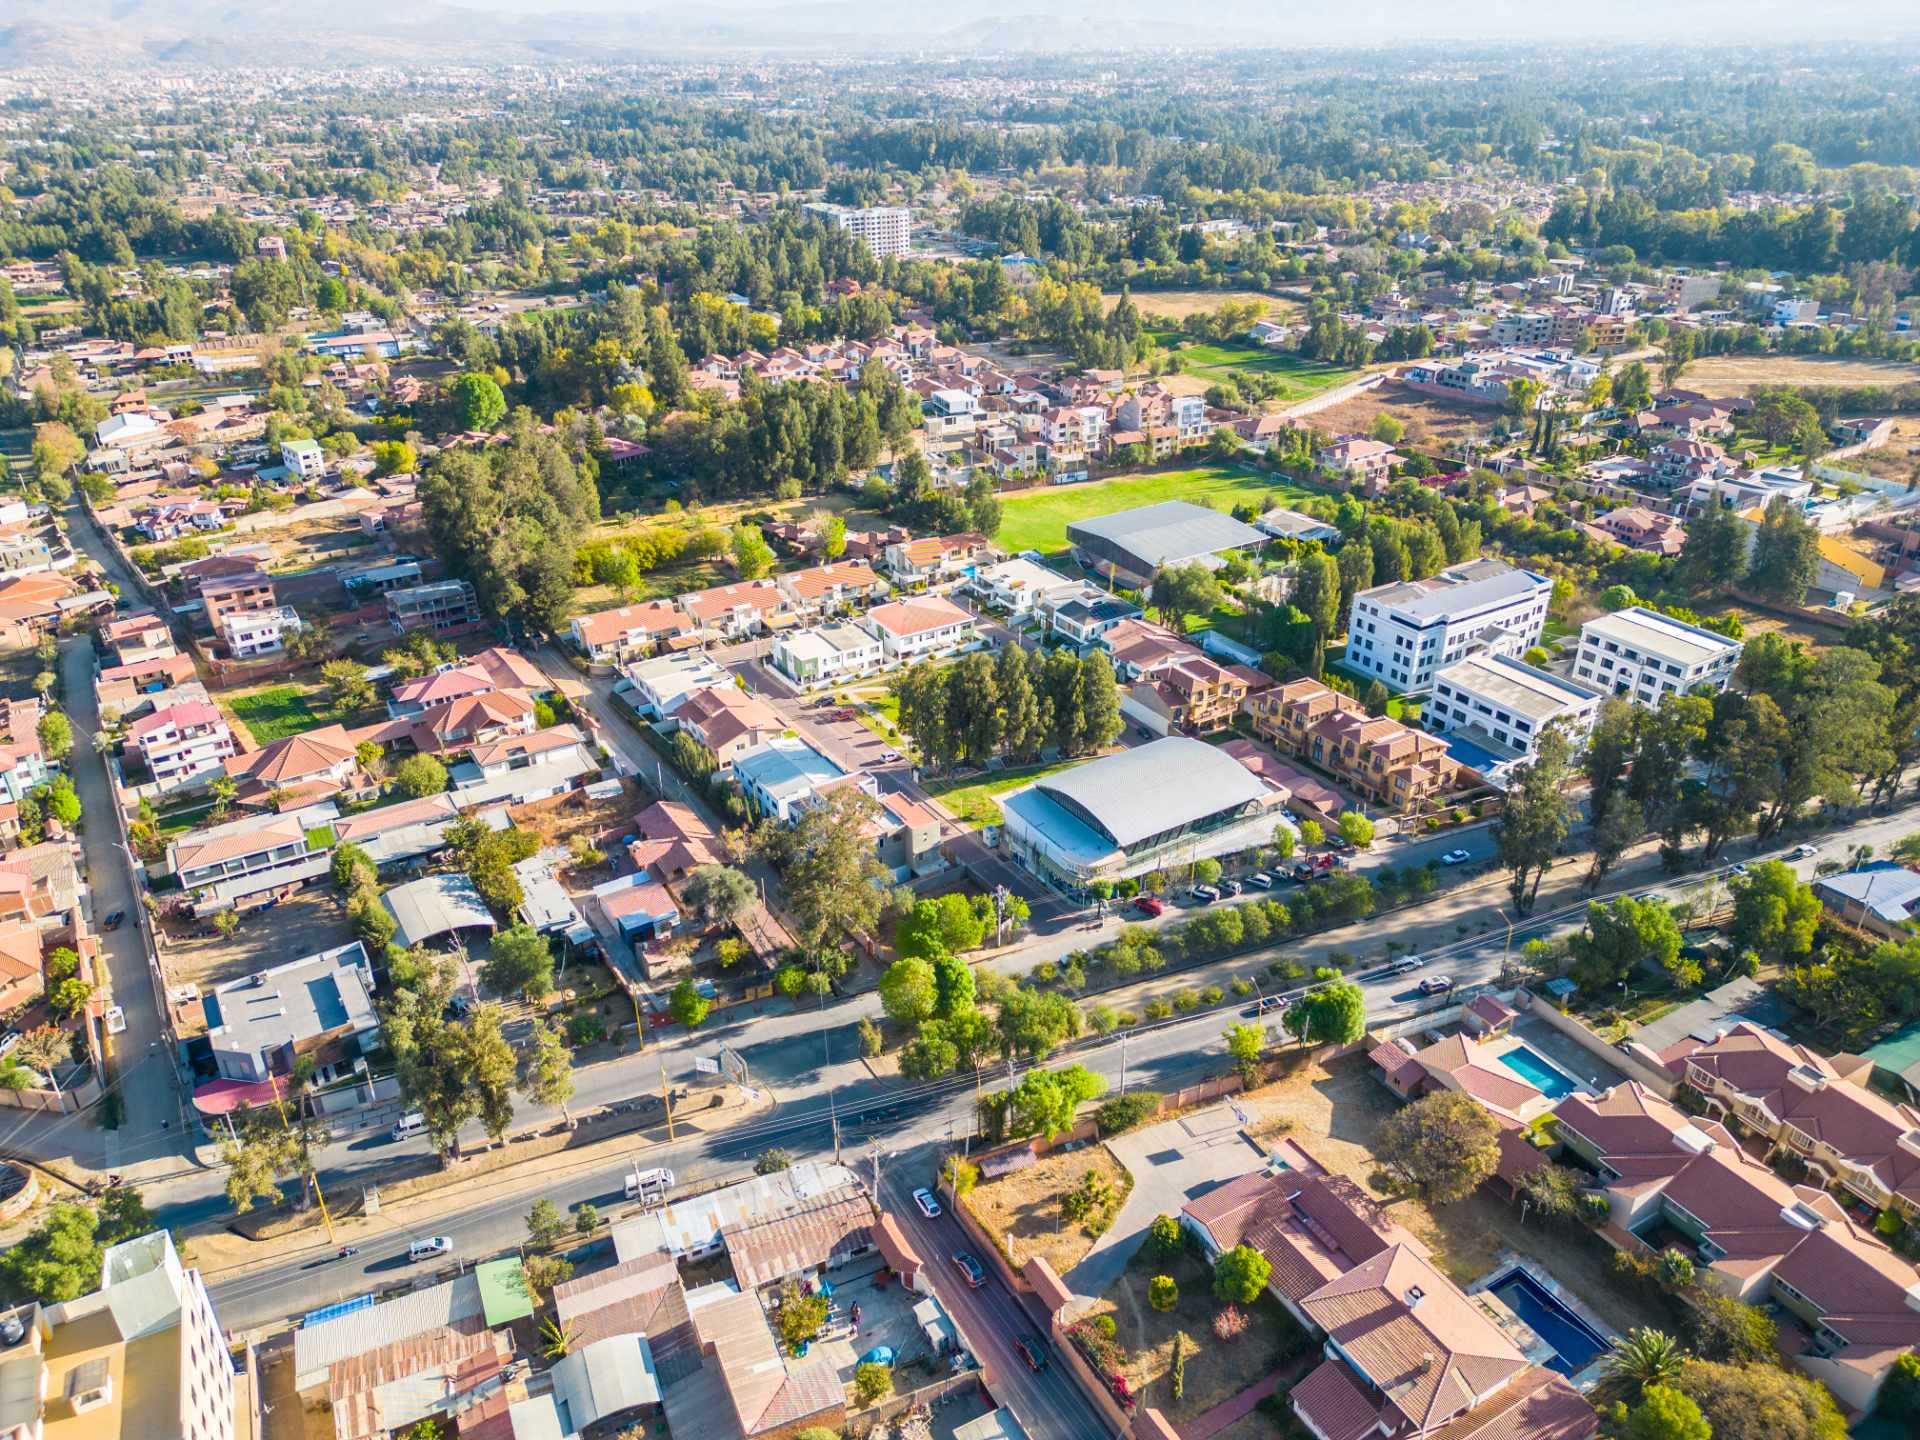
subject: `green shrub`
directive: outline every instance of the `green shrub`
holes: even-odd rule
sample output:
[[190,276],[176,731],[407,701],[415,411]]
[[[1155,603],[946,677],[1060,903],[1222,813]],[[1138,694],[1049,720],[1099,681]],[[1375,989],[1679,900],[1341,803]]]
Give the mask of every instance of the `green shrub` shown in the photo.
[[576,1048],[598,1042],[605,1034],[604,1026],[597,1012],[591,1010],[574,1015],[567,1024],[567,1035],[569,1043]]
[[1160,1020],[1170,1017],[1173,1012],[1173,1006],[1164,999],[1156,998],[1147,1002],[1144,1008],[1145,1017],[1150,1020]]
[[1153,1276],[1148,1285],[1148,1300],[1153,1309],[1161,1313],[1169,1313],[1177,1306],[1179,1298],[1178,1286],[1172,1278],[1164,1274]]
[[1100,1132],[1104,1135],[1120,1134],[1133,1128],[1157,1113],[1162,1097],[1155,1091],[1131,1091],[1123,1095],[1118,1095],[1102,1103],[1094,1114]]
[[1184,1233],[1179,1221],[1173,1216],[1164,1214],[1157,1217],[1150,1223],[1143,1246],[1154,1259],[1167,1260],[1180,1253],[1185,1244]]

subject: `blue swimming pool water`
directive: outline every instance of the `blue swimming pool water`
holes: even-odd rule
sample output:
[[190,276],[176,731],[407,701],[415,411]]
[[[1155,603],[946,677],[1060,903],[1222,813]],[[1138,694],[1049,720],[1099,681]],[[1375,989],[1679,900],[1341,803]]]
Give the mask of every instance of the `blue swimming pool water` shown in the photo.
[[1523,1045],[1509,1050],[1498,1057],[1500,1062],[1551,1099],[1557,1101],[1576,1091],[1579,1085],[1563,1072]]
[[1487,1288],[1496,1295],[1545,1342],[1554,1348],[1557,1356],[1548,1363],[1550,1368],[1569,1377],[1582,1370],[1609,1347],[1597,1333],[1523,1270],[1515,1270]]

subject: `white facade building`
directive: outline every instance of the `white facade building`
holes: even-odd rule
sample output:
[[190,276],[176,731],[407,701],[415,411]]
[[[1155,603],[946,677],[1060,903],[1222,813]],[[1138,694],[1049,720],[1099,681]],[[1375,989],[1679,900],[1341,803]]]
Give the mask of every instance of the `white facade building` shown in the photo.
[[304,480],[317,479],[324,475],[326,468],[326,454],[316,440],[304,439],[282,441],[281,456],[286,470]]
[[805,687],[834,683],[841,679],[870,673],[882,667],[886,655],[880,638],[859,626],[851,623],[816,627],[784,633],[774,640],[771,661],[788,678]]
[[1543,632],[1552,585],[1546,578],[1494,560],[1476,560],[1442,570],[1427,580],[1398,582],[1364,591],[1355,597],[1344,661],[1345,668],[1402,692],[1423,693],[1431,687],[1437,671],[1479,651],[1517,655],[1537,642]]
[[806,212],[859,238],[878,259],[905,255],[910,247],[912,217],[910,209],[903,207],[850,207],[816,201],[803,206]]
[[1506,655],[1473,655],[1437,672],[1431,699],[1423,712],[1423,723],[1438,732],[1464,735],[1494,753],[1511,752],[1514,758],[1531,756],[1543,730],[1558,721],[1578,748],[1584,745],[1605,692],[1598,687],[1557,676]]
[[974,615],[940,596],[921,596],[872,608],[857,622],[881,642],[885,664],[906,663],[971,647],[978,638]]
[[284,648],[286,636],[300,630],[303,622],[291,607],[282,606],[263,610],[229,612],[221,616],[220,629],[230,653],[236,658],[278,653]]
[[979,570],[964,587],[989,604],[1007,612],[1011,618],[1019,619],[1035,611],[1054,598],[1068,599],[1087,588],[1086,582],[1072,580],[1032,560],[1016,557]]
[[1573,674],[1578,679],[1646,705],[1655,704],[1663,694],[1680,694],[1702,689],[1719,692],[1732,680],[1743,647],[1742,642],[1637,606],[1591,619],[1582,628]]

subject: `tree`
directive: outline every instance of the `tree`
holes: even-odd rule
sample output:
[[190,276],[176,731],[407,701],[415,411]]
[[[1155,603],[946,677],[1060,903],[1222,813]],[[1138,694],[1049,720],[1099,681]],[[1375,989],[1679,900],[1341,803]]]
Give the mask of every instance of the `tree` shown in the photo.
[[448,773],[444,764],[429,754],[415,754],[400,762],[394,772],[394,780],[403,793],[414,798],[423,798],[444,792],[447,786]]
[[153,1233],[160,1228],[137,1187],[121,1184],[102,1193],[96,1208],[96,1239],[102,1246],[110,1246]]
[[564,1038],[550,1023],[543,1019],[535,1021],[523,1043],[520,1085],[523,1094],[539,1104],[561,1109],[563,1117],[567,1116],[567,1103],[575,1092],[571,1054]]
[[1877,1413],[1897,1424],[1904,1423],[1911,1427],[1920,1424],[1920,1354],[1909,1351],[1896,1359],[1882,1387],[1876,1407]]
[[1549,1163],[1523,1172],[1515,1180],[1515,1186],[1531,1213],[1550,1219],[1570,1219],[1577,1211],[1582,1180],[1580,1174],[1565,1166]]
[[1174,1216],[1162,1214],[1150,1222],[1143,1246],[1153,1258],[1164,1260],[1179,1254],[1184,1248],[1184,1234],[1178,1220]]
[[689,1030],[696,1029],[706,1018],[712,1007],[712,1003],[700,993],[691,979],[683,979],[674,987],[669,1000],[669,1010],[675,1020]]
[[894,1377],[890,1366],[875,1362],[863,1362],[857,1365],[854,1378],[854,1386],[857,1402],[862,1405],[871,1405],[894,1390]]
[[1747,874],[1730,882],[1735,907],[1730,938],[1736,951],[1752,949],[1764,964],[1784,964],[1807,957],[1821,916],[1821,903],[1810,887],[1802,882],[1785,863],[1775,860],[1752,865]]
[[1695,331],[1687,329],[1674,329],[1669,332],[1661,357],[1660,366],[1664,385],[1670,389],[1675,386],[1683,373],[1695,357],[1697,339]]
[[0,1274],[10,1295],[30,1297],[48,1305],[68,1301],[97,1289],[100,1283],[102,1257],[96,1212],[82,1203],[57,1202],[49,1206],[37,1227],[0,1254]]
[[1687,1358],[1686,1353],[1670,1335],[1653,1328],[1637,1328],[1615,1340],[1605,1362],[1606,1374],[1637,1393],[1653,1386],[1666,1385],[1678,1377]]
[[56,1017],[62,1020],[70,1020],[84,1010],[94,993],[94,986],[76,976],[62,981],[46,994],[48,1007]]
[[942,955],[957,955],[978,947],[985,938],[987,922],[965,895],[954,893],[931,900],[920,900],[896,926],[896,947],[902,955],[932,960]]
[[1716,1440],[1845,1440],[1847,1425],[1827,1387],[1775,1365],[1734,1366],[1693,1360],[1684,1365],[1674,1385],[1697,1403]]
[[1622,895],[1609,903],[1590,902],[1585,929],[1569,939],[1569,948],[1575,960],[1574,977],[1584,990],[1595,994],[1650,961],[1669,971],[1675,966],[1682,940],[1672,907],[1656,897],[1644,900]]
[[1509,871],[1509,891],[1515,910],[1523,913],[1530,908],[1544,874],[1553,861],[1559,845],[1571,830],[1573,807],[1569,792],[1572,780],[1572,745],[1564,727],[1555,721],[1539,735],[1532,759],[1516,767],[1509,783],[1506,806],[1495,828],[1496,851],[1503,866]]
[[1177,1307],[1179,1299],[1178,1285],[1171,1276],[1157,1275],[1150,1279],[1148,1287],[1148,1300],[1154,1310],[1161,1313],[1169,1313]]
[[1292,603],[1306,615],[1313,628],[1314,662],[1306,667],[1315,674],[1319,673],[1318,659],[1331,639],[1338,633],[1342,593],[1339,567],[1333,557],[1316,548],[1299,556]]
[[554,959],[549,938],[522,922],[497,932],[492,940],[489,955],[482,968],[482,981],[495,993],[503,995],[517,994],[536,1005],[552,992]]
[[552,1199],[542,1198],[535,1201],[525,1219],[527,1232],[531,1243],[538,1248],[544,1249],[552,1247],[569,1229],[565,1214]]
[[1651,403],[1652,395],[1650,375],[1644,362],[1636,359],[1623,368],[1613,387],[1613,398],[1618,408],[1631,415],[1646,410]]
[[420,1110],[435,1148],[443,1156],[453,1148],[461,1127],[478,1118],[495,1140],[503,1135],[513,1115],[511,1097],[517,1073],[516,1054],[503,1036],[501,1007],[490,1002],[479,1005],[463,1020],[448,1020],[445,1013],[453,982],[451,966],[439,965],[422,972],[417,986],[398,988],[383,1017],[383,1030],[396,1062],[396,1074],[410,1108]]
[[358,711],[371,707],[375,698],[375,691],[366,666],[349,659],[338,659],[325,662],[320,671],[323,682],[327,685],[333,705],[339,710]]
[[1448,1204],[1467,1196],[1495,1171],[1499,1155],[1499,1128],[1489,1112],[1465,1094],[1441,1090],[1413,1102],[1388,1117],[1377,1129],[1372,1148],[1384,1166],[1404,1187],[1430,1204]]
[[1641,1403],[1630,1412],[1626,1424],[1619,1432],[1620,1440],[1712,1440],[1713,1431],[1696,1403],[1682,1392],[1656,1383],[1643,1388]]
[[70,830],[80,821],[82,806],[72,781],[67,775],[57,775],[47,789],[44,798],[48,813],[65,827]]
[[1243,1306],[1254,1304],[1264,1290],[1271,1275],[1271,1265],[1259,1252],[1243,1243],[1221,1254],[1215,1261],[1213,1273],[1213,1291],[1216,1297],[1225,1303]]
[[1062,995],[1023,988],[1014,989],[1002,998],[996,1020],[1002,1054],[1009,1056],[1020,1055],[1036,1061],[1042,1060],[1061,1043],[1079,1035],[1082,1023],[1079,1011]]
[[1246,1086],[1251,1087],[1259,1075],[1259,1061],[1265,1047],[1265,1031],[1261,1025],[1250,1023],[1231,1025],[1224,1033],[1228,1053]]
[[384,478],[391,475],[414,473],[417,469],[417,456],[412,446],[403,441],[387,440],[373,442],[369,447],[376,463],[376,476]]
[[331,881],[338,894],[350,895],[365,887],[377,885],[377,867],[369,854],[360,845],[347,841],[338,845],[331,860]]
[[86,456],[86,447],[71,426],[57,420],[39,423],[35,428],[31,448],[31,456],[35,480],[44,488],[49,480],[58,480],[70,473]]
[[735,923],[747,912],[756,899],[757,891],[753,881],[741,871],[724,865],[713,864],[696,867],[689,875],[682,888],[682,898],[708,925],[727,925]]
[[1023,1134],[1039,1133],[1049,1139],[1072,1128],[1080,1105],[1104,1092],[1106,1079],[1076,1064],[1053,1071],[1029,1070],[1008,1098],[1015,1127]]
[[772,571],[775,561],[774,553],[765,540],[759,526],[744,523],[734,528],[730,544],[731,554],[738,572],[743,580],[757,580],[763,578]]
[[895,962],[881,977],[877,986],[883,1008],[890,1019],[905,1025],[916,1025],[934,1014],[938,997],[935,970],[927,961],[916,958],[905,958]]
[[782,1148],[774,1148],[766,1151],[756,1158],[754,1169],[756,1175],[764,1176],[779,1173],[792,1167],[793,1161],[792,1153]]
[[489,374],[469,372],[458,376],[449,388],[449,398],[453,405],[456,426],[463,431],[491,431],[506,414],[506,401],[500,386]]
[[1365,992],[1353,981],[1334,978],[1301,996],[1284,1012],[1282,1024],[1289,1034],[1308,1045],[1348,1045],[1358,1039],[1365,1029]]
[[36,728],[36,734],[47,759],[57,761],[65,758],[72,750],[72,727],[67,717],[60,710],[49,710],[41,718]]
[[829,1303],[826,1296],[807,1292],[798,1282],[790,1280],[784,1285],[776,1313],[776,1325],[789,1350],[795,1352],[818,1335],[827,1318]]
[[1785,605],[1800,605],[1820,569],[1819,538],[1817,530],[1798,505],[1778,495],[1769,502],[1752,540],[1745,580],[1746,586],[1756,594]]
[[1152,603],[1159,610],[1162,621],[1177,633],[1185,633],[1189,617],[1207,615],[1222,602],[1223,593],[1213,570],[1198,562],[1164,567],[1154,575],[1151,592]]
[[1638,598],[1630,586],[1623,584],[1615,584],[1602,591],[1600,598],[1601,607],[1606,611],[1614,612],[1637,604]]
[[1680,583],[1696,594],[1711,594],[1739,585],[1747,567],[1748,528],[1727,506],[1709,504],[1700,508],[1689,520],[1676,571]]
[[1343,839],[1358,848],[1364,849],[1370,846],[1375,836],[1375,824],[1361,812],[1356,810],[1346,810],[1338,817],[1337,831]]
[[877,802],[857,789],[834,791],[824,804],[807,809],[791,827],[771,827],[763,842],[764,852],[782,872],[790,907],[801,928],[802,942],[816,952],[841,935],[865,936],[875,931],[885,898],[878,882],[886,878],[866,833],[878,810]]
[[311,1142],[316,1138],[311,1131],[311,1122],[303,1119],[297,1127],[283,1124],[274,1111],[241,1104],[228,1116],[229,1130],[221,1148],[221,1158],[227,1169],[225,1191],[235,1214],[246,1214],[259,1199],[275,1205],[283,1198],[278,1181],[281,1176],[307,1170]]
[[833,514],[826,522],[821,531],[822,557],[829,562],[837,560],[845,554],[847,528],[845,517]]
[[935,955],[931,960],[936,990],[934,1013],[943,1020],[974,1009],[976,995],[976,983],[971,967],[956,956],[944,953]]
[[1687,1333],[1695,1354],[1703,1360],[1739,1364],[1775,1363],[1778,1352],[1775,1348],[1776,1324],[1765,1311],[1704,1287],[1688,1296]]

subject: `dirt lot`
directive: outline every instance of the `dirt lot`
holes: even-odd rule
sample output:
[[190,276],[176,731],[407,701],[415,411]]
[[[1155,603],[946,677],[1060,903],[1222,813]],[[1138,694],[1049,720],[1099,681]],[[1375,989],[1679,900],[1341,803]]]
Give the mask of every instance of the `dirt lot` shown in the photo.
[[193,983],[204,987],[223,983],[271,965],[311,955],[348,943],[354,937],[341,904],[325,884],[316,884],[268,909],[246,912],[231,936],[200,935],[213,929],[209,921],[163,922],[170,941],[165,955],[168,983]]
[[1068,1224],[1061,1219],[1060,1198],[1080,1185],[1088,1169],[1098,1170],[1115,1189],[1115,1213],[1134,1184],[1131,1176],[1103,1145],[1095,1144],[1069,1152],[1056,1152],[1034,1165],[998,1180],[980,1182],[967,1197],[966,1204],[988,1233],[998,1239],[1011,1232],[1019,1265],[1036,1255],[1045,1257],[1057,1274],[1065,1275],[1087,1254],[1095,1238],[1080,1224]]
[[[1578,1225],[1521,1224],[1518,1209],[1496,1198],[1493,1187],[1484,1187],[1466,1200],[1435,1210],[1412,1198],[1392,1201],[1388,1212],[1433,1251],[1437,1266],[1462,1287],[1492,1272],[1503,1249],[1531,1257],[1617,1330],[1669,1323],[1661,1310],[1615,1280],[1610,1270],[1611,1249]],[[1254,1098],[1279,1105],[1279,1115],[1254,1128],[1258,1137],[1289,1133],[1331,1170],[1348,1175],[1379,1195],[1372,1179],[1378,1167],[1368,1146],[1375,1129],[1398,1105],[1375,1079],[1365,1054],[1339,1059],[1327,1070],[1306,1061],[1282,1079],[1254,1093]]]
[[1920,417],[1903,416],[1894,418],[1892,435],[1884,445],[1878,448],[1846,455],[1831,461],[1836,467],[1903,483],[1920,473]]
[[1785,384],[1817,386],[1878,385],[1892,386],[1920,381],[1920,366],[1889,360],[1811,356],[1720,356],[1698,360],[1686,368],[1677,387],[1716,396],[1745,394],[1757,386]]
[[1450,442],[1470,435],[1489,436],[1499,413],[1490,407],[1449,404],[1444,400],[1409,392],[1390,383],[1312,414],[1304,422],[1326,434],[1365,433],[1376,414],[1389,413],[1406,425],[1406,443],[1423,448],[1442,449]]
[[[1118,1327],[1116,1338],[1129,1354],[1121,1368],[1141,1403],[1159,1408],[1177,1424],[1189,1420],[1270,1374],[1276,1367],[1313,1349],[1310,1338],[1278,1304],[1265,1296],[1250,1312],[1251,1325],[1238,1339],[1223,1343],[1212,1331],[1213,1319],[1222,1307],[1212,1296],[1210,1271],[1194,1256],[1184,1254],[1164,1263],[1137,1258],[1085,1315],[1112,1314]],[[1160,1274],[1171,1276],[1179,1288],[1179,1301],[1172,1312],[1158,1313],[1147,1301],[1150,1278]],[[1184,1395],[1178,1402],[1171,1395],[1172,1349],[1176,1332],[1185,1336]]]
[[330,1408],[324,1405],[310,1407],[302,1403],[294,1389],[294,1369],[291,1347],[264,1363],[261,1377],[262,1397],[266,1404],[266,1418],[263,1428],[265,1440],[333,1440],[336,1433]]
[[[1299,307],[1293,302],[1259,292],[1243,290],[1195,290],[1191,291],[1135,291],[1131,297],[1136,308],[1144,314],[1179,320],[1196,313],[1214,311],[1227,302],[1252,302],[1263,306],[1262,318],[1276,318],[1295,313]],[[1111,292],[1103,296],[1104,307],[1110,311],[1119,301],[1119,292]]]

